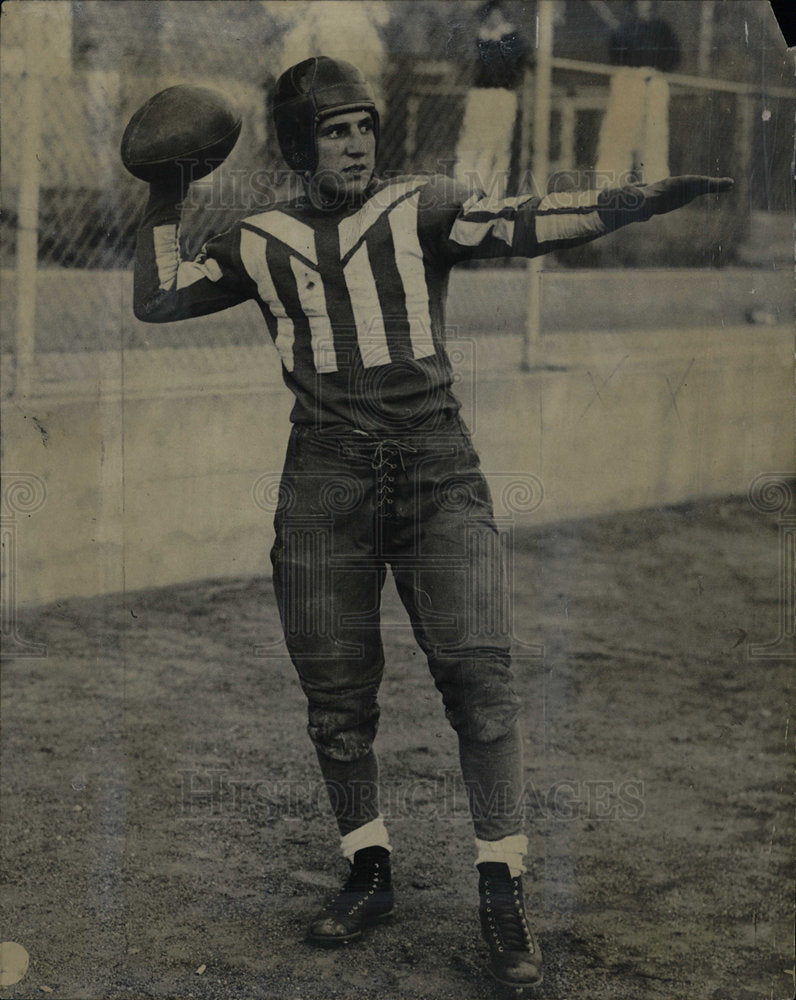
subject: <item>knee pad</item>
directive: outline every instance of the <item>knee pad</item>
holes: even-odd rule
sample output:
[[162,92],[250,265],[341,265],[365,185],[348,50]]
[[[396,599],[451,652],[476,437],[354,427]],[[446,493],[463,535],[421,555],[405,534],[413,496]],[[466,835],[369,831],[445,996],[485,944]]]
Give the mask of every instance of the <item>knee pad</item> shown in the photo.
[[490,744],[510,736],[513,732],[519,711],[519,704],[507,704],[481,707],[468,706],[464,709],[446,709],[446,716],[459,736],[474,743]]
[[371,749],[378,727],[379,711],[375,702],[366,714],[356,710],[309,706],[307,732],[318,753],[337,761],[346,762],[356,761],[368,754]]
[[477,743],[492,743],[513,733],[521,705],[512,685],[512,674],[507,653],[496,652],[458,659],[442,670],[435,670],[437,687],[441,690],[448,720],[459,736]]

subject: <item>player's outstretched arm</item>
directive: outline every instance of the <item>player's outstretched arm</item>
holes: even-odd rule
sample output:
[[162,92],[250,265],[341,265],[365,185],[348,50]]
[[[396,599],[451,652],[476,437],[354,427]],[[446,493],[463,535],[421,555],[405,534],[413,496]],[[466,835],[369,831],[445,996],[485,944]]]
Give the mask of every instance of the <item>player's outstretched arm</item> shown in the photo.
[[599,213],[608,233],[633,222],[645,221],[655,215],[664,214],[684,206],[700,196],[723,193],[732,189],[734,182],[732,178],[724,177],[720,178],[698,175],[683,175],[663,179],[653,184],[609,189],[602,193],[598,199]]
[[213,313],[235,305],[252,297],[255,289],[239,258],[239,231],[235,228],[207,243],[194,260],[182,259],[179,238],[181,205],[187,193],[187,187],[176,174],[150,184],[150,195],[137,235],[135,256],[133,308],[136,318],[147,323],[164,323]]
[[541,198],[530,195],[501,199],[475,194],[456,203],[455,195],[448,199],[447,227],[443,227],[442,254],[452,264],[465,259],[515,256],[534,257],[556,250],[580,246],[634,222],[644,222],[653,216],[680,208],[700,196],[725,192],[733,187],[733,179],[687,175],[667,178],[654,184],[622,187],[603,190],[554,192]]

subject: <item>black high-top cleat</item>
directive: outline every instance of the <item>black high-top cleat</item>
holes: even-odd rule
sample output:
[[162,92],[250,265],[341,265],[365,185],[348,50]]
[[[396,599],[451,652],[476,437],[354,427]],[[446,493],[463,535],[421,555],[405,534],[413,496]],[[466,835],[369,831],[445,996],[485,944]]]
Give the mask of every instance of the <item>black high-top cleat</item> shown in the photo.
[[394,898],[391,881],[390,854],[385,848],[374,846],[356,851],[348,878],[339,892],[331,898],[311,922],[308,933],[308,940],[319,945],[330,946],[341,945],[360,938],[364,927],[389,917],[393,909]]
[[513,878],[507,865],[501,863],[485,862],[479,865],[480,920],[482,934],[489,947],[490,954],[489,971],[498,982],[509,987],[520,988],[538,985],[542,982],[542,958],[539,946],[528,924],[524,903],[521,877]]

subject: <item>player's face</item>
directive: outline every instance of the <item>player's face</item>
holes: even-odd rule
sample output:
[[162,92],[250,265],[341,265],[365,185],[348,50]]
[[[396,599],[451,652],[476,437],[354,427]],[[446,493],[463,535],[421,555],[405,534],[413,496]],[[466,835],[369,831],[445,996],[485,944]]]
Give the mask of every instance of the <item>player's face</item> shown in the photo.
[[318,127],[316,137],[316,153],[317,157],[315,174],[313,179],[323,194],[336,199],[354,196],[363,192],[369,182],[375,166],[376,141],[371,114],[357,111],[332,116],[323,120]]

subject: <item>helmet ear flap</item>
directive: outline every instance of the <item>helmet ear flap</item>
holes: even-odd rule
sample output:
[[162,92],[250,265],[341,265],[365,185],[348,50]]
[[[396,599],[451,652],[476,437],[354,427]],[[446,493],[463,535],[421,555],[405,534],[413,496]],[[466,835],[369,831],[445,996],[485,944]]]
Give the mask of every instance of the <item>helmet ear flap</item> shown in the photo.
[[277,140],[284,158],[290,168],[295,171],[301,173],[312,170],[314,166],[314,153],[315,143],[311,130],[296,128],[293,122],[280,122],[277,118],[276,123]]

